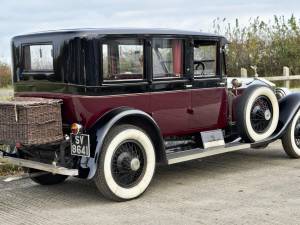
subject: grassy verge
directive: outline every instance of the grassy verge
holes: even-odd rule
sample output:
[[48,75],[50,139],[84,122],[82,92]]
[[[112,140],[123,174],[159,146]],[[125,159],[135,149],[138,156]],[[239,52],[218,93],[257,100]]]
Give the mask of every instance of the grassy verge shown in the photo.
[[8,164],[2,164],[0,159],[0,176],[16,175],[21,174],[23,173],[23,169],[20,167]]

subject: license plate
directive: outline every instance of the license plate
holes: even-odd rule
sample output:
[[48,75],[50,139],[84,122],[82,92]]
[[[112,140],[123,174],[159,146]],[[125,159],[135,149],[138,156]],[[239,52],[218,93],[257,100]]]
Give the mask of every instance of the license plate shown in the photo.
[[76,135],[72,134],[70,135],[71,143],[71,155],[82,156],[86,157],[90,157],[90,142],[89,135],[85,134],[78,134]]

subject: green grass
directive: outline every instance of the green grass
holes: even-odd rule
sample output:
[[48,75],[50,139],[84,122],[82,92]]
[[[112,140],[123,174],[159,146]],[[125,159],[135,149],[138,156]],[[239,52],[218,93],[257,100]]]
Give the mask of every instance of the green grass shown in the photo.
[[6,164],[2,164],[0,160],[0,176],[16,175],[24,173],[23,169],[22,167],[14,166],[16,165]]

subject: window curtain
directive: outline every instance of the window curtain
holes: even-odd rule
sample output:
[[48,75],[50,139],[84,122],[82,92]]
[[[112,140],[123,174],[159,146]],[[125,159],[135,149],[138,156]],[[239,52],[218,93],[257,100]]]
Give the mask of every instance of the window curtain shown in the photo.
[[179,77],[181,76],[183,72],[182,53],[182,41],[180,40],[172,40],[172,46],[173,64],[173,72],[175,76]]

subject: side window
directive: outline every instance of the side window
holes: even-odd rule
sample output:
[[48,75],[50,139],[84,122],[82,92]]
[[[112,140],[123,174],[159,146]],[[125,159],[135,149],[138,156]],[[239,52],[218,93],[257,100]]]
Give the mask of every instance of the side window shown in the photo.
[[46,44],[43,44],[39,45],[27,45],[23,47],[24,66],[24,70],[27,71],[53,71],[53,46],[51,45]]
[[199,42],[195,41],[194,44],[194,76],[197,77],[209,77],[216,76],[216,68],[217,62],[216,64],[217,50],[217,44],[215,43],[211,43]]
[[144,63],[143,44],[143,40],[131,39],[120,39],[118,40],[110,40],[102,44],[102,49],[103,71],[103,80],[115,80],[138,79],[144,79]]
[[152,44],[153,66],[153,79],[166,78],[178,78],[182,77],[183,71],[183,44],[182,40],[172,39],[153,39]]

